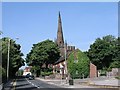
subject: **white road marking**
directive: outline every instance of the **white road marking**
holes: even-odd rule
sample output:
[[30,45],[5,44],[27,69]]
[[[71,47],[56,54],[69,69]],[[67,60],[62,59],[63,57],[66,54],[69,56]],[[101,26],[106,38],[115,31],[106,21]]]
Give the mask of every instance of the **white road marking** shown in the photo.
[[13,80],[12,82],[9,84],[13,84]]
[[16,88],[16,83],[17,79],[15,79],[13,83],[13,90],[17,89]]
[[33,82],[32,85],[34,86]]
[[41,87],[36,87],[39,88]]
[[33,86],[37,88],[39,88],[41,87],[34,84],[27,79],[26,79],[28,83],[29,83]]
[[37,85],[33,85],[36,87],[37,87]]
[[16,86],[16,80],[13,84],[13,86]]

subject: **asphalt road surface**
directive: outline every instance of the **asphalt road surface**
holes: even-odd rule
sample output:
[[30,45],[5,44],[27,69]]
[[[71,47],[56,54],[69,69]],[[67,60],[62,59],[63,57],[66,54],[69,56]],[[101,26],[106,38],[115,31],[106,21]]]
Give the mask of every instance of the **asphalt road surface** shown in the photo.
[[52,84],[49,84],[43,81],[34,79],[35,80],[30,80],[26,78],[21,77],[17,77],[16,80],[15,78],[13,82],[13,80],[6,85],[4,89],[5,90],[118,90],[116,89],[106,89],[96,88],[98,89],[94,88],[96,89],[92,88],[63,88],[60,86],[56,86]]

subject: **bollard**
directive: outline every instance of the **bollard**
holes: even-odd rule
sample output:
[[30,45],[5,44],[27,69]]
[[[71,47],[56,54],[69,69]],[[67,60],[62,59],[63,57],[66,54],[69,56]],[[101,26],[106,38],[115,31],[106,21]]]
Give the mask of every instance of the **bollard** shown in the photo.
[[69,81],[69,85],[74,85],[73,79],[70,79]]

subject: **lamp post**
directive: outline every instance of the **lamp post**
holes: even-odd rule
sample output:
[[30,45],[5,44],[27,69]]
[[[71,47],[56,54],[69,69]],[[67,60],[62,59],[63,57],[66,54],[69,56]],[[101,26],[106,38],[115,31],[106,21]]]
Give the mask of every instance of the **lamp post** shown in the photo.
[[2,31],[0,31],[0,66],[2,66]]
[[62,85],[62,80],[63,70],[63,66],[60,62],[60,73],[61,79],[61,83]]
[[[0,67],[2,67],[2,36],[3,32],[1,30],[0,32]],[[1,78],[3,76],[0,76],[0,80]],[[1,79],[1,81],[2,81],[2,80]]]
[[66,79],[66,84],[68,80],[68,73],[67,66],[66,53],[66,48],[67,46],[65,42],[64,46],[65,56],[65,67]]
[[[2,67],[2,31],[0,31],[0,67]],[[0,87],[3,88],[2,78],[2,74],[0,74]]]
[[7,82],[9,78],[9,59],[10,47],[10,38],[8,38],[8,51],[7,64]]
[[[12,39],[8,38],[8,51],[7,64],[7,82],[9,78],[9,66],[10,56],[9,58],[10,54],[10,44],[11,40]],[[20,38],[15,38],[18,39]]]

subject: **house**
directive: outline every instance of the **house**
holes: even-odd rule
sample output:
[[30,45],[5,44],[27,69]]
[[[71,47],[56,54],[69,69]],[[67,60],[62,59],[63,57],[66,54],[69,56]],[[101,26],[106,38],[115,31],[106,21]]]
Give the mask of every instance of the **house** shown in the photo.
[[27,76],[25,75],[29,74],[31,75],[32,73],[30,71],[32,67],[30,66],[28,67],[26,67],[23,72],[23,76]]

